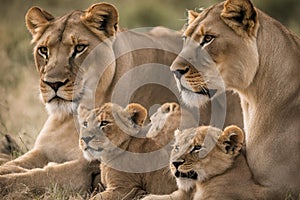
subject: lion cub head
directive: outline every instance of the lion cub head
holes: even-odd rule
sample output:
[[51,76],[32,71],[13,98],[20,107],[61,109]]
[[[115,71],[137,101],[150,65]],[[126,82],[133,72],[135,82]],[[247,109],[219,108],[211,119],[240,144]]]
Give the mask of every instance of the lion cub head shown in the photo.
[[236,126],[232,126],[226,127],[224,131],[210,126],[201,126],[197,128],[193,128],[182,131],[177,130],[175,133],[175,143],[170,157],[171,162],[170,166],[172,173],[177,179],[177,183],[179,188],[187,191],[193,187],[196,182],[203,182],[215,176],[225,173],[233,164],[236,158],[239,154],[244,142],[244,134],[242,130]]
[[79,121],[81,125],[80,132],[80,147],[83,152],[84,156],[87,160],[101,160],[103,153],[108,153],[113,151],[117,148],[121,148],[121,147],[126,141],[130,140],[132,136],[138,134],[142,127],[147,116],[147,110],[139,104],[132,103],[128,105],[125,109],[120,106],[116,104],[111,103],[107,103],[102,106],[89,111],[88,109],[81,105],[78,110],[79,114]]

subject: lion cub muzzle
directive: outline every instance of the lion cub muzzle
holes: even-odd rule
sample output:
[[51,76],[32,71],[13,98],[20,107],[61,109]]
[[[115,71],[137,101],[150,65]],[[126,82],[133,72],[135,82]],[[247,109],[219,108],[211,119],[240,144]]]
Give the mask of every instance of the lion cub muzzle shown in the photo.
[[174,171],[174,176],[177,178],[186,178],[190,179],[197,180],[198,176],[198,174],[194,171],[193,170],[186,172],[181,172],[179,168],[181,168],[179,167],[185,163],[185,161],[183,160],[180,161],[173,161],[171,164],[171,169],[172,167],[175,172]]

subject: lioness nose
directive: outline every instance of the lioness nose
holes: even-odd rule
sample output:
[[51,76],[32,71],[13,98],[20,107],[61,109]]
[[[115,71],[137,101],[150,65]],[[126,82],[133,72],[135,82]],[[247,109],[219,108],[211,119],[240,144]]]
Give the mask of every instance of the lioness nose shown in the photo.
[[178,69],[174,71],[173,72],[178,79],[179,79],[183,76],[182,75],[186,74],[189,70],[189,68],[187,67],[184,69]]
[[56,92],[57,92],[60,87],[67,84],[68,80],[63,81],[65,82],[52,82],[44,81],[44,83],[48,85]]
[[183,161],[176,161],[172,162],[172,165],[177,169],[179,169],[177,168],[185,162]]

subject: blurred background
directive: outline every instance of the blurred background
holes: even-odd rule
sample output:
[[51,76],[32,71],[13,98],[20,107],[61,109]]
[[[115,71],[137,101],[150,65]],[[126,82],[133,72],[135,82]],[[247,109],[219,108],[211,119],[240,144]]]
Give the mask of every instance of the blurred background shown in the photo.
[[[94,0],[0,0],[0,107],[0,138],[5,134],[9,134],[13,136],[24,151],[26,151],[32,147],[34,140],[45,122],[47,115],[43,105],[39,99],[38,82],[39,78],[35,69],[32,52],[32,45],[30,45],[31,36],[25,27],[24,18],[27,10],[32,6],[38,6],[46,10],[56,17],[72,10],[82,10],[88,8],[91,4],[99,2]],[[120,15],[120,27],[132,28],[149,27],[161,25],[173,29],[178,30],[182,28],[186,18],[186,9],[193,9],[202,7],[206,7],[220,1],[212,0],[109,0],[106,1],[113,4],[118,8]],[[279,21],[292,30],[299,36],[300,34],[300,5],[299,0],[254,0],[254,4],[259,8]]]

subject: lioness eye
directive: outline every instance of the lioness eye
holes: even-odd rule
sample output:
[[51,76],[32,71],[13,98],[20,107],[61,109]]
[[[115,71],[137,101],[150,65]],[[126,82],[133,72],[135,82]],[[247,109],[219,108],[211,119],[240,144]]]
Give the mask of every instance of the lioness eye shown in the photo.
[[84,51],[86,49],[87,45],[83,44],[79,44],[75,46],[74,49],[74,54],[72,55],[76,56],[75,55],[80,53]]
[[48,59],[48,48],[44,46],[42,46],[38,48],[38,53],[43,57],[46,59]]
[[83,128],[87,128],[88,127],[88,123],[89,122],[85,121],[83,123]]
[[177,152],[178,152],[180,148],[179,145],[175,145],[177,146],[174,146],[174,151]]
[[195,145],[191,151],[191,153],[197,151],[198,151],[203,147],[200,145]]
[[204,37],[201,43],[199,44],[202,46],[203,46],[208,43],[212,41],[215,37],[212,35],[204,35]]

